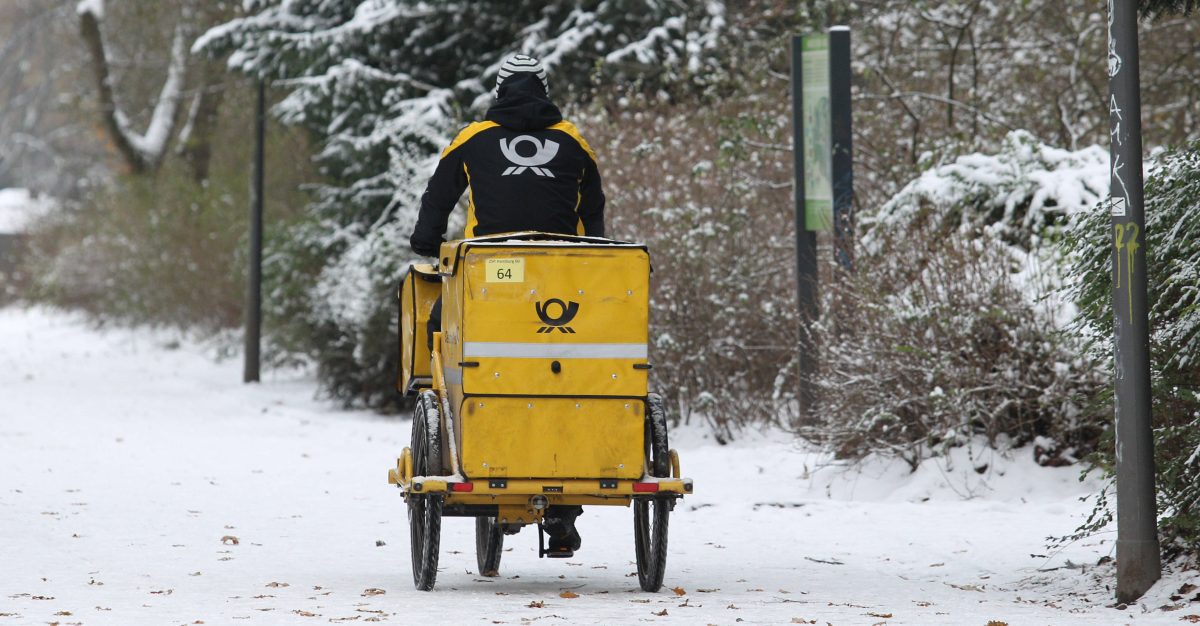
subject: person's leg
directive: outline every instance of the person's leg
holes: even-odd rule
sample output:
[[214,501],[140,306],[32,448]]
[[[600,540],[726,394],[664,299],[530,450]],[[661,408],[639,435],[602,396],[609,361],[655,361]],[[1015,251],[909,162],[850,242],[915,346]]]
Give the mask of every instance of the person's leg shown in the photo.
[[543,525],[549,536],[549,551],[554,552],[567,552],[572,553],[580,548],[581,538],[575,526],[575,520],[583,511],[581,506],[573,506],[555,505],[548,508],[546,512]]
[[427,322],[427,345],[431,353],[433,349],[433,336],[435,332],[440,332],[441,328],[441,321],[442,299],[440,294],[431,310],[430,316]]

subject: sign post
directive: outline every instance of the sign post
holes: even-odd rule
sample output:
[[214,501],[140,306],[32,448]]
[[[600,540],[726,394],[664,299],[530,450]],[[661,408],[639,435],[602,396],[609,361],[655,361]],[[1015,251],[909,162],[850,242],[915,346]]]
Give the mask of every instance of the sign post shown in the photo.
[[815,391],[813,380],[818,364],[816,349],[811,337],[810,326],[819,317],[818,290],[817,232],[833,230],[834,234],[834,254],[839,267],[852,270],[853,253],[851,104],[850,29],[844,26],[834,26],[827,32],[792,37],[792,48],[794,188],[797,247],[797,286],[801,328],[798,360],[800,417],[802,422],[813,419],[815,407]]
[[1151,423],[1151,394],[1148,323],[1140,107],[1137,0],[1108,0],[1109,20],[1108,68],[1110,93],[1109,101],[1111,144],[1110,210],[1113,224],[1113,305],[1115,344],[1115,410],[1117,513],[1118,530],[1116,552],[1118,602],[1131,602],[1142,596],[1162,575],[1157,529],[1154,453]]
[[[804,54],[807,37],[796,35],[792,39],[793,131],[795,224],[797,244],[797,281],[800,324],[798,364],[798,398],[800,423],[811,420],[814,415],[815,388],[812,378],[816,370],[815,347],[810,335],[810,324],[818,318],[817,294],[818,274],[816,232],[808,229],[809,195],[821,196],[822,191],[817,183],[808,181],[809,175],[806,160],[811,144],[818,140],[806,137],[804,120],[816,96],[805,97],[805,77],[804,64],[815,56],[815,51]],[[819,73],[822,64],[816,63],[807,73],[809,80],[814,80]],[[813,197],[812,211],[818,212],[819,197]],[[814,173],[814,179],[821,178]],[[819,167],[815,162],[812,167]]]

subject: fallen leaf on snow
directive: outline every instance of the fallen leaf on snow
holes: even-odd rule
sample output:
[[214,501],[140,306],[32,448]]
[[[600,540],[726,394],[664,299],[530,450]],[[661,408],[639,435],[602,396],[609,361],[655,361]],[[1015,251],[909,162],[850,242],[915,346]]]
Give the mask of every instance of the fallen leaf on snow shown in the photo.
[[997,620],[990,620],[987,624],[987,626],[1008,626],[1007,622],[1005,622]]
[[658,612],[652,612],[653,615],[658,616],[665,616],[669,615],[667,609],[663,609],[662,611]]
[[791,623],[796,624],[816,624],[816,620],[804,620],[803,618],[795,617],[791,619]]
[[264,586],[274,588],[290,587],[289,583],[283,582],[271,582]]
[[681,596],[686,595],[687,591],[680,587],[676,587],[671,590],[678,596]]
[[1180,617],[1180,621],[1186,621],[1192,623],[1200,623],[1200,615],[1191,614],[1189,615],[1185,615]]
[[377,588],[369,588],[364,590],[361,594],[362,597],[383,595],[387,593],[385,590]]
[[301,616],[310,617],[318,617],[319,615],[314,613],[302,610],[292,610],[293,613]]
[[700,588],[696,590],[697,592],[706,593],[711,593],[720,591],[720,589],[718,588]]
[[544,601],[532,601],[526,608],[544,608],[545,606]]
[[868,616],[879,618],[889,619],[893,617],[893,613],[883,613],[869,612],[865,614]]
[[329,622],[333,622],[335,623],[340,622],[355,621],[360,619],[362,616],[354,616],[345,617],[337,618],[330,618]]
[[386,545],[386,542],[382,540],[377,540],[375,543],[376,547],[381,547]]
[[30,599],[35,600],[49,601],[55,599],[54,597],[38,595],[35,595]]
[[149,592],[154,595],[170,595],[173,593],[173,589],[168,589],[164,590],[158,590]]
[[559,594],[561,598],[570,599],[578,598],[579,596],[578,594],[573,592],[569,590],[565,590]]
[[239,545],[240,541],[236,536],[226,535],[221,537],[221,541],[223,544],[232,545]]
[[72,614],[71,612],[67,611],[59,611],[54,614],[56,616],[71,616]]

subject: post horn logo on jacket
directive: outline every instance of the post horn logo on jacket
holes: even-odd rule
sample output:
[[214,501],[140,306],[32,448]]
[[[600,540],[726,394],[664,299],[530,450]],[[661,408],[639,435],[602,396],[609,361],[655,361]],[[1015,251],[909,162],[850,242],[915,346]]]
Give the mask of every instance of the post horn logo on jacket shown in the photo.
[[[559,149],[559,144],[549,139],[542,142],[530,135],[521,135],[513,139],[510,144],[506,138],[500,138],[500,146],[502,154],[514,165],[506,169],[502,174],[504,176],[521,174],[528,169],[541,176],[554,177],[553,173],[538,166],[547,165],[557,154]],[[523,143],[532,143],[536,151],[531,157],[524,157],[519,154],[517,147]]]
[[497,77],[497,99],[484,118],[462,129],[443,153],[423,195],[417,224],[410,240],[414,253],[436,257],[446,232],[448,218],[464,191],[468,191],[466,237],[530,230],[553,233],[604,236],[604,196],[595,153],[573,124],[562,119],[560,111],[547,97],[544,68],[541,73],[505,68],[518,68],[515,56],[500,69],[506,73]]

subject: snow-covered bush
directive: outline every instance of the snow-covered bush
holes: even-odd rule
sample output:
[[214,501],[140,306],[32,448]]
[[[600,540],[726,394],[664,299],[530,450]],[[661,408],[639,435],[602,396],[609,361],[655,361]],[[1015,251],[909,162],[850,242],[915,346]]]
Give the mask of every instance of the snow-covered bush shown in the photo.
[[315,356],[326,388],[346,402],[386,406],[393,398],[390,388],[395,374],[395,288],[404,267],[415,258],[407,248],[421,192],[441,150],[460,126],[485,112],[500,63],[513,52],[538,55],[550,71],[550,96],[562,103],[607,82],[630,84],[647,93],[679,94],[706,84],[718,54],[717,41],[725,26],[724,3],[601,0],[501,1],[336,0],[310,1],[248,0],[247,15],[208,31],[195,48],[227,56],[231,69],[271,79],[289,93],[275,111],[284,122],[307,128],[321,147],[317,159],[327,181],[316,187],[310,220],[294,229],[288,245],[273,250],[273,267],[285,276],[269,321],[277,343]]
[[[1200,215],[1195,211],[1200,204],[1200,140],[1157,157],[1145,184],[1145,241],[1152,378],[1153,422],[1156,454],[1160,528],[1166,552],[1200,554],[1200,366],[1200,251]],[[1110,214],[1101,207],[1084,214],[1073,226],[1066,241],[1075,261],[1073,270],[1079,277],[1074,293],[1081,309],[1080,333],[1092,339],[1091,348],[1095,357],[1111,364],[1113,328],[1112,306],[1112,230]],[[1112,446],[1100,450],[1099,463],[1112,468]],[[1098,400],[1111,416],[1112,391],[1108,387]],[[1108,520],[1103,514],[1095,516],[1101,526]]]
[[722,440],[734,436],[737,428],[786,420],[795,387],[784,384],[795,350],[797,335],[789,155],[782,154],[772,138],[786,136],[788,119],[772,108],[786,103],[751,103],[735,98],[698,111],[691,105],[656,104],[619,93],[606,96],[580,118],[598,152],[607,156],[604,172],[613,237],[647,242],[652,264],[651,338],[652,387],[667,397],[682,419],[705,421]]
[[[33,277],[26,295],[29,299],[84,310],[99,320],[174,326],[211,334],[242,325],[246,261],[246,169],[243,159],[216,159],[208,181],[198,185],[184,162],[171,161],[152,176],[127,176],[92,194],[89,202],[70,205],[37,222],[32,233],[30,253],[24,264]],[[292,207],[303,198],[295,189],[296,179],[308,170],[302,158],[290,163],[297,178],[283,177],[268,182],[267,238],[274,241],[282,225],[296,216]],[[268,142],[269,148],[294,149],[303,145],[303,138],[273,133]],[[227,128],[228,133],[245,133],[245,128]]]
[[1101,431],[1102,418],[1086,402],[1102,383],[1093,361],[1080,356],[1080,342],[1061,331],[1072,312],[1059,293],[1063,281],[1060,252],[1047,241],[1057,238],[1067,216],[1094,206],[1107,183],[1107,157],[1098,147],[1071,152],[1042,145],[1026,133],[1013,132],[996,155],[971,154],[923,173],[877,212],[863,218],[865,233],[854,273],[838,273],[825,292],[821,322],[814,328],[821,355],[819,419],[804,431],[850,457],[876,452],[898,455],[914,466],[938,446],[955,445],[977,434],[1019,445],[1041,437],[1042,462],[1070,461],[1090,451]]

